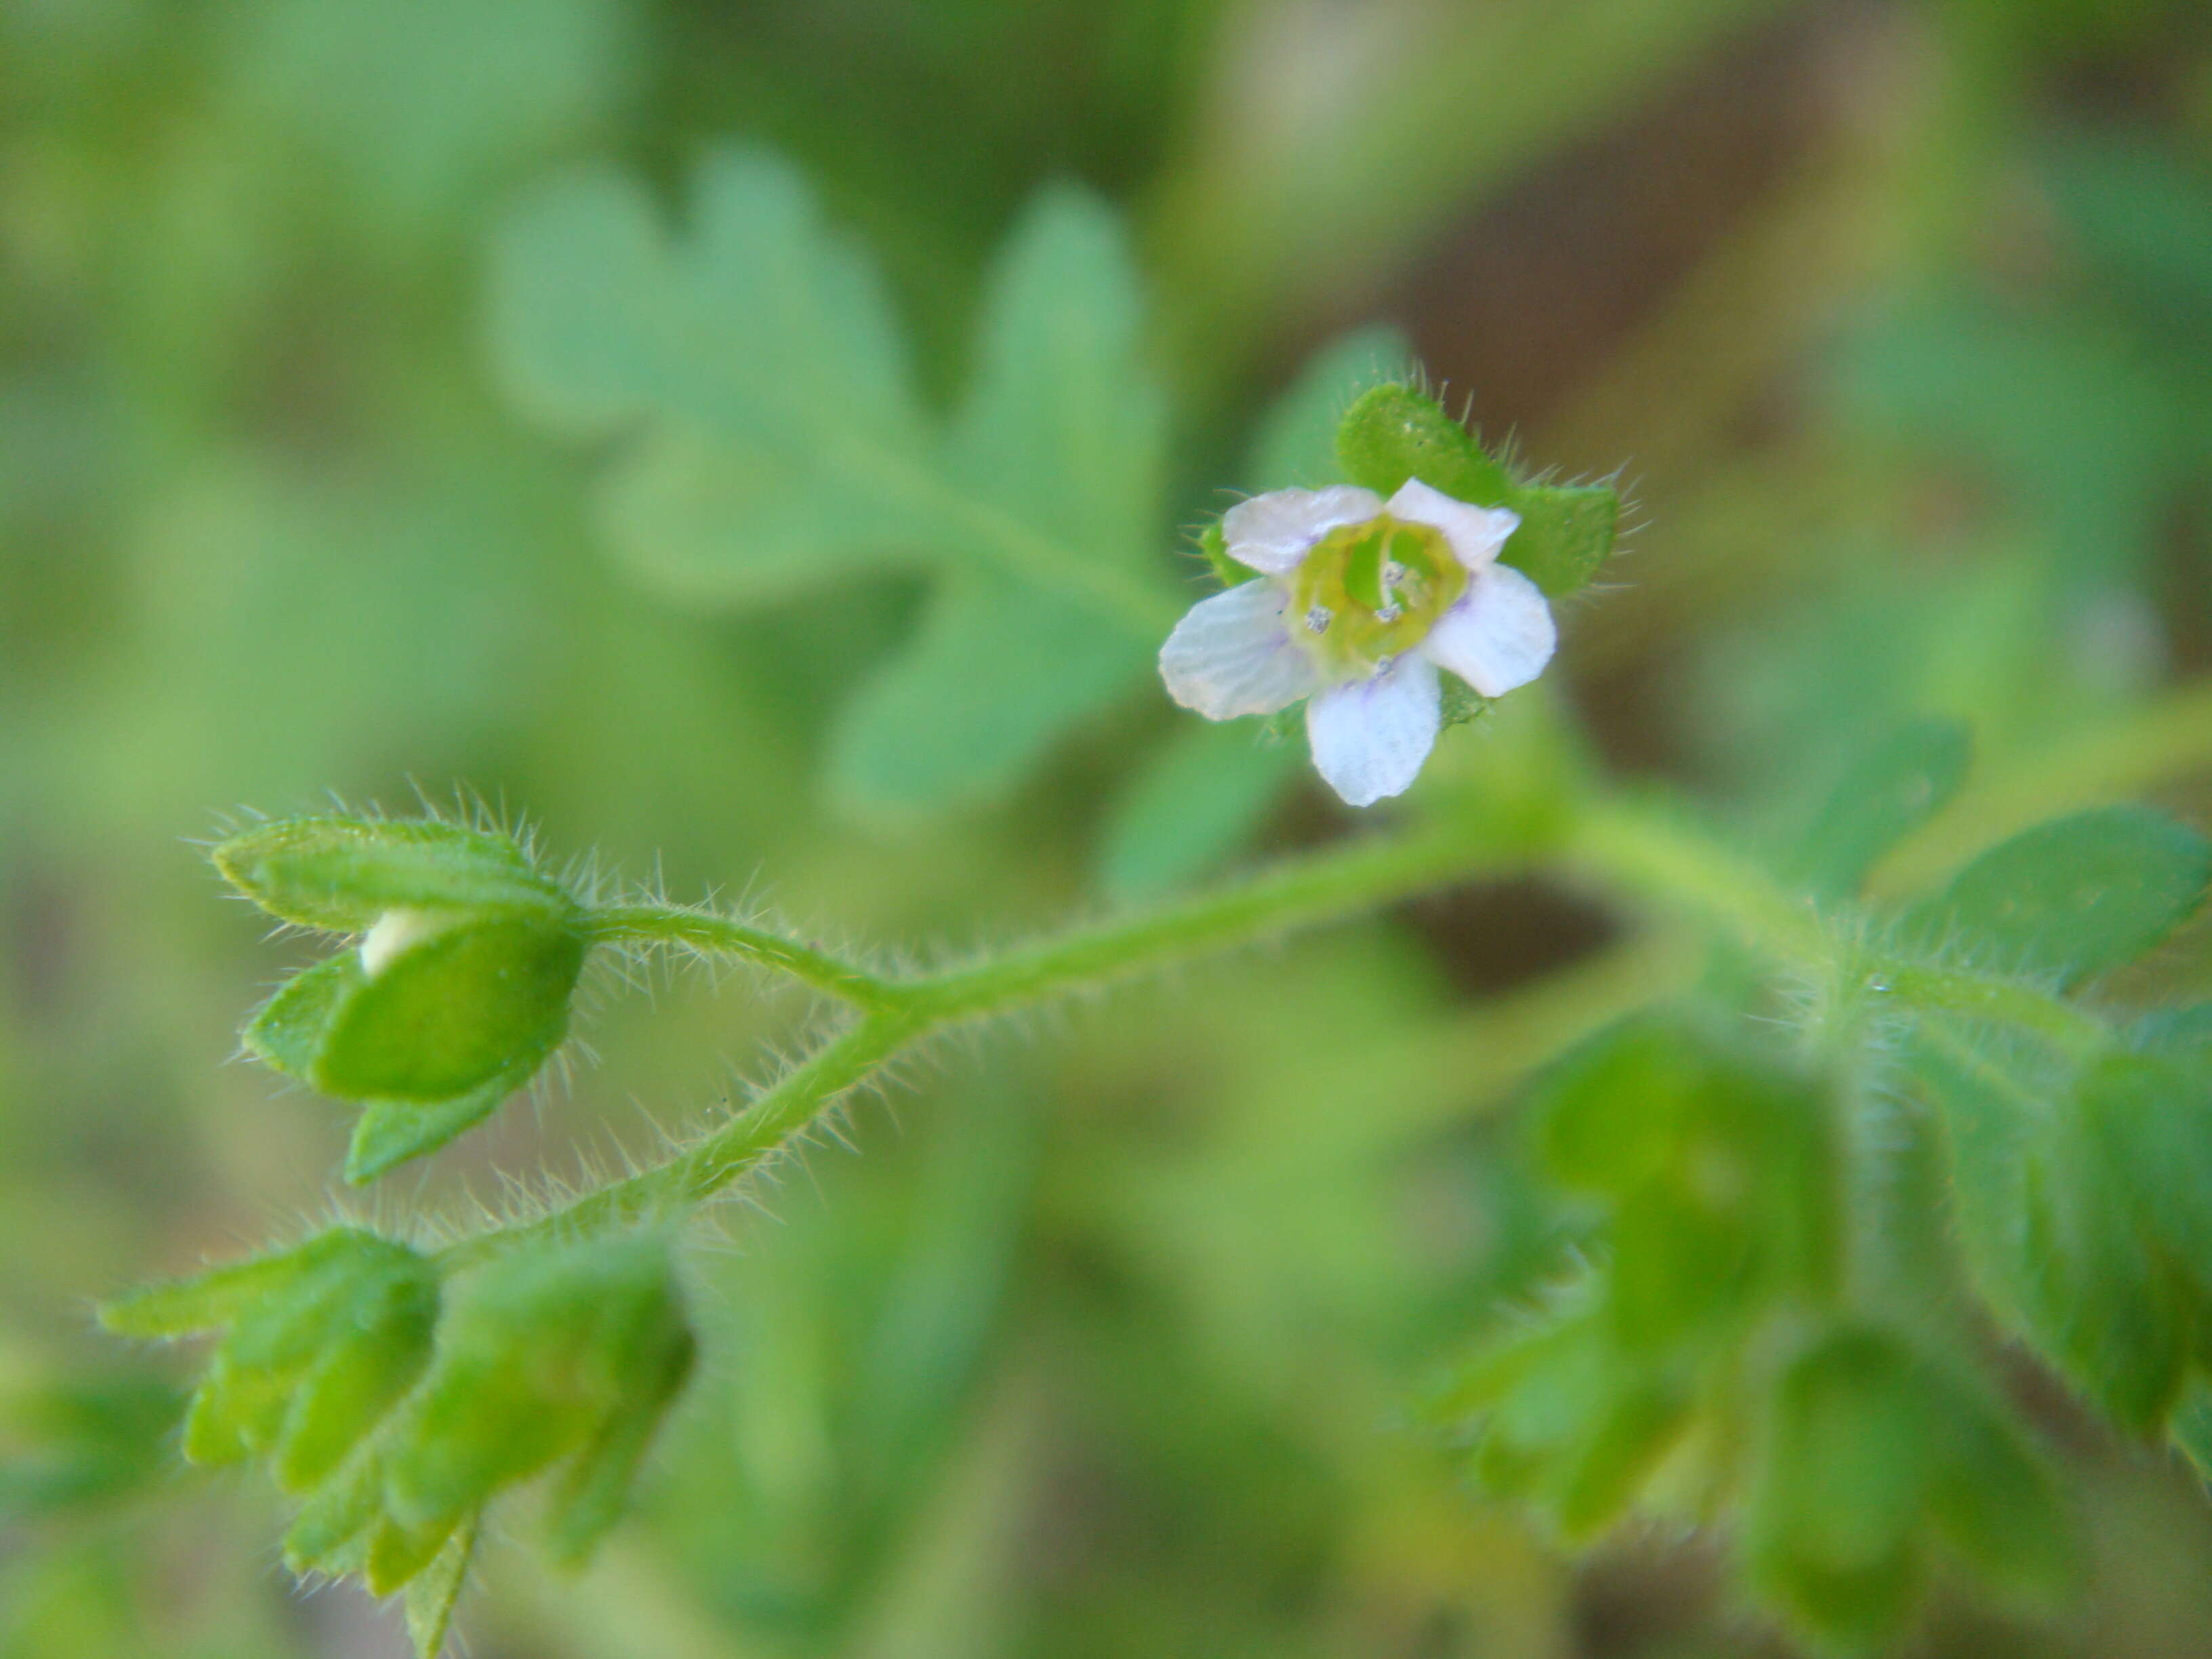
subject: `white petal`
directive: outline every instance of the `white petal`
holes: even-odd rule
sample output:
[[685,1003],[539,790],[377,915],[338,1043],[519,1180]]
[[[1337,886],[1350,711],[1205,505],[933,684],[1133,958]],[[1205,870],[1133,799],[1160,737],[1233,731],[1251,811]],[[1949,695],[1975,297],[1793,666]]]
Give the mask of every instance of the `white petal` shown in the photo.
[[1310,658],[1290,636],[1283,614],[1289,597],[1277,583],[1261,577],[1199,602],[1178,623],[1159,652],[1159,668],[1170,694],[1178,702],[1212,720],[1273,712],[1314,691],[1317,683]]
[[1462,678],[1484,696],[1497,697],[1537,678],[1552,657],[1558,640],[1555,623],[1544,594],[1527,575],[1507,565],[1493,564],[1472,574],[1468,592],[1440,618],[1419,649],[1437,664]]
[[1492,562],[1520,522],[1518,515],[1509,508],[1478,507],[1460,501],[1416,479],[1407,482],[1389,501],[1386,510],[1398,520],[1430,526],[1443,532],[1459,561],[1470,571],[1479,571]]
[[1360,807],[1402,793],[1412,784],[1434,744],[1439,725],[1440,686],[1434,665],[1418,654],[1408,654],[1390,670],[1365,681],[1333,688],[1313,697],[1307,709],[1307,729],[1315,763],[1321,775],[1347,804]]
[[1249,567],[1275,575],[1287,574],[1297,567],[1311,547],[1331,529],[1373,519],[1383,509],[1380,496],[1356,486],[1334,486],[1316,491],[1292,489],[1271,492],[1246,500],[1230,508],[1222,520],[1224,544],[1230,556]]

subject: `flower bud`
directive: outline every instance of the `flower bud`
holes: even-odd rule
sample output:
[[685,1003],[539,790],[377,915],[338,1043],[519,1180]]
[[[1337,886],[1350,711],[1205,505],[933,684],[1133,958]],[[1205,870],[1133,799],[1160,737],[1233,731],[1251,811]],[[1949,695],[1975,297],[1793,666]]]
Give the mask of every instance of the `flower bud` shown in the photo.
[[360,933],[361,945],[297,974],[257,1013],[242,1036],[246,1048],[273,1066],[333,1097],[367,1103],[347,1166],[349,1179],[364,1180],[441,1144],[489,1113],[505,1096],[528,1081],[566,1036],[571,1003],[588,948],[574,899],[534,868],[509,839],[447,824],[319,818],[268,824],[223,842],[213,855],[228,878],[272,914],[304,925]]
[[471,1274],[458,1292],[441,1336],[437,1360],[390,1452],[383,1481],[386,1508],[399,1524],[429,1533],[450,1528],[503,1489],[569,1459],[552,1492],[551,1543],[563,1559],[579,1559],[616,1517],[655,1428],[690,1370],[696,1346],[681,1307],[665,1241],[650,1233],[613,1241],[599,1238],[517,1249]]
[[410,1247],[362,1230],[340,1227],[292,1251],[127,1297],[102,1310],[110,1328],[140,1335],[172,1334],[217,1324],[228,1327],[193,1398],[185,1426],[185,1454],[196,1463],[222,1463],[268,1455],[279,1484],[296,1492],[319,1485],[410,1386],[428,1359],[440,1304],[438,1274],[430,1262]]

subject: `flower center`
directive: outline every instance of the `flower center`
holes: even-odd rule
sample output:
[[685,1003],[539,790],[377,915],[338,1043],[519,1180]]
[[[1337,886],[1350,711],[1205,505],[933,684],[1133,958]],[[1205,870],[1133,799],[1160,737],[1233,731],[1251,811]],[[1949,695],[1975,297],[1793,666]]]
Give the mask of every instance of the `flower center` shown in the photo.
[[1291,617],[1301,623],[1291,631],[1325,673],[1333,679],[1366,678],[1425,637],[1439,617],[1464,593],[1469,578],[1439,530],[1383,515],[1330,532],[1311,549],[1291,578]]

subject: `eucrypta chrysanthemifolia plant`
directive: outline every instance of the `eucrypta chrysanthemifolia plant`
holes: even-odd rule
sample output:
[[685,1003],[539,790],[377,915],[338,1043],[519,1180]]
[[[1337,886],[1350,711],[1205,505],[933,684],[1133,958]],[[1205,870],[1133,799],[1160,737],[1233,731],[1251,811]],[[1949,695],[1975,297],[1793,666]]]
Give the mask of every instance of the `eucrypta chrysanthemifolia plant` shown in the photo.
[[1997,1332],[2026,1342],[2119,1428],[2204,1454],[2212,1437],[2212,1009],[2131,1010],[2103,994],[2105,978],[2154,947],[2203,900],[2212,852],[2194,830],[2148,809],[2110,805],[2028,828],[1916,893],[1868,897],[1876,862],[1941,810],[1968,771],[1965,734],[1935,721],[1872,735],[1855,768],[1784,854],[1752,856],[1653,794],[1607,783],[1544,698],[1481,757],[1414,786],[1440,732],[1538,677],[1553,653],[1553,605],[1584,586],[1612,548],[1614,494],[1516,477],[1415,386],[1389,382],[1357,398],[1337,431],[1340,482],[1241,501],[1200,538],[1222,589],[1193,606],[1159,653],[1165,690],[1208,719],[1303,717],[1320,775],[1353,806],[1405,795],[1385,823],[1194,896],[963,963],[900,973],[714,910],[586,897],[504,834],[451,823],[331,816],[258,825],[215,847],[223,877],[272,915],[340,942],[252,1017],[245,1046],[276,1070],[360,1108],[345,1177],[363,1184],[463,1133],[534,1078],[568,1036],[579,979],[594,953],[679,950],[789,976],[838,1012],[826,1041],[654,1165],[442,1243],[356,1224],[109,1304],[106,1323],[139,1338],[216,1333],[182,1437],[193,1463],[258,1462],[298,1506],[284,1552],[297,1573],[359,1575],[377,1595],[404,1590],[416,1643],[438,1648],[487,1509],[542,1476],[544,1547],[556,1562],[580,1560],[610,1527],[696,1358],[679,1265],[690,1225],[902,1055],[957,1028],[1471,878],[1545,871],[1707,935],[1711,971],[1556,1061],[1526,1101],[1530,1158],[1572,1212],[1572,1266],[1541,1308],[1500,1314],[1427,1402],[1443,1455],[1576,1545],[1638,1513],[1723,1526],[1746,1587],[1817,1645],[1871,1651],[1902,1631],[1929,1572],[1946,1563],[1997,1596],[2035,1601],[2063,1588],[2069,1555],[2065,1505],[1991,1365]]

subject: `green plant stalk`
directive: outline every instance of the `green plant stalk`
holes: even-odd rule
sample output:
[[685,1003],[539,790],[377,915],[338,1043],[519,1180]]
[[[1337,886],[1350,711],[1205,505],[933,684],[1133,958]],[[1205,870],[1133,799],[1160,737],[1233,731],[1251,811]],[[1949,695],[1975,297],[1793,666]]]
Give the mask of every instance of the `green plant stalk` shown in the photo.
[[600,908],[589,913],[585,925],[591,938],[601,942],[632,945],[678,945],[703,955],[727,957],[783,971],[818,990],[863,1007],[879,1006],[896,994],[896,988],[882,978],[827,951],[775,933],[704,910],[655,904],[633,904]]
[[902,978],[884,978],[821,951],[744,924],[678,907],[628,905],[593,912],[591,927],[604,940],[670,943],[781,969],[854,1006],[859,1018],[736,1114],[665,1161],[531,1221],[485,1232],[448,1249],[445,1260],[457,1266],[521,1238],[684,1213],[805,1137],[899,1054],[952,1027],[1078,994],[1155,969],[1252,944],[1301,927],[1371,910],[1455,881],[1515,872],[1553,861],[1606,887],[1714,921],[1774,960],[1823,984],[1932,1012],[2005,1022],[2034,1033],[2077,1059],[2110,1041],[2106,1027],[2092,1015],[2027,984],[1888,956],[1840,934],[1822,915],[1677,817],[1624,799],[1597,799],[1587,804],[1550,856],[1473,836],[1444,818],[1291,861],[1210,894],[1136,916],[1100,923],[972,964]]
[[1384,906],[1453,879],[1505,872],[1512,863],[1498,852],[1430,825],[1286,863],[1249,880],[1164,909],[1085,929],[972,966],[899,980],[880,980],[834,957],[781,940],[748,926],[677,907],[625,906],[593,913],[592,928],[603,939],[678,943],[707,951],[781,967],[862,1007],[860,1018],[719,1127],[666,1162],[601,1188],[533,1221],[485,1232],[449,1248],[443,1260],[457,1267],[526,1237],[585,1231],[688,1211],[805,1135],[900,1052],[953,1026],[1073,995],[1153,968],[1259,941],[1295,927]]
[[2033,1032],[2077,1060],[2098,1052],[2112,1040],[2108,1026],[2096,1016],[2030,984],[1900,955],[1845,935],[1810,900],[1795,897],[1753,866],[1664,811],[1618,800],[1595,804],[1570,834],[1568,866],[1668,908],[1699,911],[1743,941],[1839,994],[1868,994],[1900,1006],[2008,1024]]

